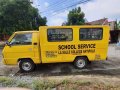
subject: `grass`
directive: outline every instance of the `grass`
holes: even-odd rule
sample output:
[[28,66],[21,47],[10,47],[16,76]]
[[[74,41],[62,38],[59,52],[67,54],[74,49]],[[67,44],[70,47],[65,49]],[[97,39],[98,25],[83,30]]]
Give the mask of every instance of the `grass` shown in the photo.
[[34,80],[33,78],[33,82],[25,82],[21,80],[16,80],[9,77],[0,77],[0,87],[15,87],[28,88],[34,90],[53,90],[51,89],[60,90],[120,90],[120,86],[117,86],[109,84],[107,85],[103,83],[97,83],[93,81],[87,80],[77,80],[71,79],[73,80],[68,79],[58,80],[52,80],[44,79],[40,80],[42,79]]
[[7,87],[11,86],[15,84],[15,80],[11,79],[13,78],[4,77],[0,77],[0,83],[3,87]]
[[[79,81],[75,80],[76,81],[72,80],[66,79],[62,81],[61,84],[59,84],[56,88],[59,90],[59,89],[62,90],[81,90],[83,88],[81,88],[82,87],[86,86],[90,87],[88,86],[92,85],[92,83],[88,81],[84,81],[78,80]],[[81,87],[80,88],[79,88],[80,85]],[[86,90],[87,90],[87,89],[86,88]]]
[[16,86],[16,87],[25,88],[30,88],[30,87],[29,83],[24,82],[20,81],[19,81]]
[[41,81],[36,80],[34,82],[33,80],[32,87],[33,89],[36,90],[50,90],[55,87],[55,82],[54,81],[44,80],[39,80]]

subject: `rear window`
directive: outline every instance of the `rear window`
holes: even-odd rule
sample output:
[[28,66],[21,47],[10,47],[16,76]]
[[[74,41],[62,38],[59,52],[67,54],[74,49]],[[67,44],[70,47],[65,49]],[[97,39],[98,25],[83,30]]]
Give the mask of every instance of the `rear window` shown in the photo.
[[81,28],[79,31],[79,39],[82,40],[102,40],[103,34],[103,28]]
[[57,28],[53,28],[55,29],[48,29],[47,35],[49,43],[50,42],[55,42],[59,41],[57,42],[62,41],[72,41],[73,35],[72,36],[73,32],[72,34],[72,29],[68,28],[70,29],[62,28],[63,29]]

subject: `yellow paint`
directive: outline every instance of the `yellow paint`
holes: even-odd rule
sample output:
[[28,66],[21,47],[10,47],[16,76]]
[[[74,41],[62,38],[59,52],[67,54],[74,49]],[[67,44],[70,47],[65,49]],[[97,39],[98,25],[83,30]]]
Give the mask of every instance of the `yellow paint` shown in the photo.
[[[24,45],[8,46],[6,45],[3,50],[3,52],[2,52],[4,57],[3,60],[4,64],[10,65],[13,64],[17,64],[19,59],[25,58],[29,58],[33,60],[35,64],[42,63],[49,63],[66,62],[73,62],[77,55],[78,56],[87,56],[89,60],[89,61],[102,60],[106,60],[108,47],[109,35],[109,26],[96,26],[90,25],[92,26],[41,26],[39,29],[39,31],[22,31],[16,32],[12,35],[8,41],[10,42],[16,34],[27,33],[32,33],[32,45]],[[47,37],[47,29],[49,29],[50,28],[69,28],[73,29],[73,39],[72,41],[52,42],[48,42]],[[102,40],[90,40],[80,41],[79,38],[79,29],[81,28],[103,28],[103,36]],[[78,45],[82,45],[80,44],[95,44],[95,52],[93,53],[80,53],[60,54],[62,50],[59,50],[58,47],[60,45],[72,45],[77,48],[75,51],[78,50],[87,50],[90,48],[86,49],[78,49]],[[48,53],[53,52],[55,56],[49,57],[46,56],[46,55],[47,51]],[[71,53],[71,49],[65,49],[62,51],[70,51]],[[34,45],[34,43],[37,43],[37,45]]]

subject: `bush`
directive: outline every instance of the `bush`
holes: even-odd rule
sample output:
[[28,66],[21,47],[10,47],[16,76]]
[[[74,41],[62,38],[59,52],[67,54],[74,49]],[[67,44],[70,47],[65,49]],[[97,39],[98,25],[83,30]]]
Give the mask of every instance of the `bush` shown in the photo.
[[26,88],[31,88],[29,84],[22,81],[18,82],[19,83],[15,86],[17,87]]
[[43,81],[44,80],[40,81],[34,80],[36,81],[33,81],[32,89],[33,88],[35,90],[50,90],[55,87],[55,82],[51,81],[46,80],[48,81],[45,80]]
[[13,86],[15,84],[15,80],[11,79],[13,78],[4,77],[0,77],[0,84],[5,87],[8,86],[6,87],[11,86]]
[[0,42],[0,48],[4,47],[5,46],[5,42]]

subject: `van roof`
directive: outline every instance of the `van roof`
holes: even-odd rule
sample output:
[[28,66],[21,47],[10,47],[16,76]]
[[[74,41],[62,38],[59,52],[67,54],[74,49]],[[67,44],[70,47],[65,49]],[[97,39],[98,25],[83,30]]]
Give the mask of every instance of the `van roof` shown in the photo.
[[105,27],[103,26],[107,27],[106,26],[108,27],[110,25],[78,25],[80,26],[76,25],[75,26],[73,25],[71,26],[41,26],[38,28],[66,28],[79,27],[89,27],[87,28],[92,27]]
[[40,32],[36,30],[37,31],[17,31],[14,33],[31,33]]
[[[92,28],[99,27],[97,28],[107,26],[108,28],[108,25],[78,25],[80,26],[76,25],[78,26],[74,25],[76,26],[72,25],[74,26],[41,26],[38,28],[66,28],[79,27],[87,27],[85,28],[89,27],[87,28],[92,27],[94,27]],[[14,33],[33,33],[38,32],[40,31],[34,30],[30,31],[17,31]]]

